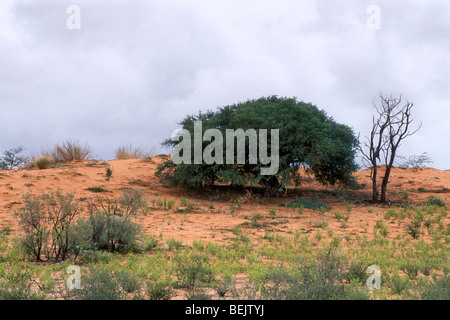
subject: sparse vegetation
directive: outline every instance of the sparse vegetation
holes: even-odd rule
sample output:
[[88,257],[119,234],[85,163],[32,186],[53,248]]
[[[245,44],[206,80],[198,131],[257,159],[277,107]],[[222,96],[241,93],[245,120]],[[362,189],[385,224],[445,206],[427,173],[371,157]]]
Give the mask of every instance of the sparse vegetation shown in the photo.
[[52,163],[52,159],[48,156],[42,155],[44,156],[40,156],[36,159],[35,159],[34,163],[40,170],[44,169],[48,169],[51,165]]
[[113,170],[111,167],[108,167],[105,169],[106,173],[106,177],[108,181],[112,176]]
[[445,202],[441,198],[433,196],[429,196],[425,202],[424,200],[424,205],[429,206],[435,206],[442,207],[446,208],[447,206]]
[[80,204],[75,198],[75,193],[65,194],[58,190],[41,196],[30,193],[25,194],[22,200],[25,205],[15,213],[19,223],[25,234],[21,237],[21,245],[25,253],[33,259],[38,261],[45,260],[59,261],[64,260],[71,254],[76,252],[76,242],[75,237],[72,237],[72,227],[75,219],[80,214],[82,209]]
[[[151,299],[155,300],[188,299],[448,299],[448,245],[450,241],[450,224],[448,220],[448,197],[444,194],[426,195],[410,188],[406,194],[400,186],[396,186],[396,201],[389,204],[372,204],[368,206],[356,199],[368,190],[354,191],[347,198],[334,188],[295,190],[289,192],[286,199],[267,198],[254,189],[242,191],[234,188],[216,188],[204,194],[187,191],[166,193],[164,188],[153,188],[153,182],[144,176],[127,176],[128,180],[120,180],[126,174],[114,175],[114,183],[100,182],[108,177],[109,163],[93,160],[88,163],[55,165],[44,176],[33,170],[0,172],[0,191],[12,197],[26,185],[31,191],[22,198],[3,202],[5,211],[16,212],[19,228],[7,220],[0,225],[0,299]],[[65,178],[69,181],[86,180],[79,196],[55,190],[39,194],[31,192],[35,187]],[[81,266],[82,289],[69,291],[65,287],[67,265]],[[381,270],[381,289],[370,290],[366,287],[367,267],[376,264]],[[192,241],[182,237],[192,230],[204,232]],[[138,179],[143,189],[131,188]],[[69,208],[79,208],[72,219]],[[148,164],[144,161],[139,161],[139,166]],[[225,220],[226,228],[218,224]],[[89,175],[97,178],[88,181]]]
[[78,142],[69,140],[58,144],[57,143],[54,147],[50,152],[51,157],[55,163],[77,161],[79,161],[87,159],[92,156],[92,149],[86,144],[82,145]]
[[399,167],[403,169],[412,168],[413,170],[417,170],[423,167],[427,164],[429,164],[433,163],[432,159],[431,158],[426,151],[420,155],[415,155],[411,156],[407,159],[404,160],[399,166]]
[[134,147],[131,145],[125,145],[127,146],[122,146],[117,149],[115,155],[116,155],[116,159],[122,160],[127,159],[134,159],[132,158],[140,159],[149,158],[147,159],[151,160],[152,154],[151,152],[147,152],[145,151],[141,148]]

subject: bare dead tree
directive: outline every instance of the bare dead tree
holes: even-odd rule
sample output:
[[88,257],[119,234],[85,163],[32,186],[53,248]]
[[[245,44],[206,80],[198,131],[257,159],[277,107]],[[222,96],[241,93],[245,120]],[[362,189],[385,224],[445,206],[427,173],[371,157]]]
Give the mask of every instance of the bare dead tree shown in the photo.
[[414,104],[407,101],[402,107],[402,95],[398,98],[389,97],[379,94],[381,104],[378,106],[374,104],[377,114],[373,116],[372,129],[369,137],[358,147],[363,156],[363,164],[371,169],[370,177],[372,181],[372,202],[379,202],[377,182],[378,174],[378,166],[384,162],[385,168],[385,172],[381,182],[381,196],[380,201],[385,203],[387,186],[391,170],[394,164],[395,157],[398,149],[402,141],[415,133],[421,128],[421,123],[416,130],[411,130],[410,126],[413,121],[411,114],[411,110]]

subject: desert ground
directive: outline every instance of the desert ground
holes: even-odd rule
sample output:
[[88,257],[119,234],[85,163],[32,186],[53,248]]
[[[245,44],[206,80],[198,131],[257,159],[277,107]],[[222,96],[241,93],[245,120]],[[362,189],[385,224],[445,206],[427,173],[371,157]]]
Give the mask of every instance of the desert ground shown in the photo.
[[[357,248],[361,251],[362,241],[373,246],[375,238],[383,246],[389,247],[395,243],[402,243],[405,248],[404,254],[409,252],[410,259],[414,260],[414,249],[425,246],[435,249],[440,258],[432,273],[426,274],[425,278],[440,277],[448,272],[449,223],[448,208],[433,207],[427,212],[424,203],[430,196],[438,197],[448,204],[450,200],[450,172],[431,168],[406,169],[394,168],[391,174],[387,197],[391,203],[381,204],[370,203],[371,195],[370,169],[360,170],[354,174],[360,187],[354,190],[321,185],[305,173],[302,185],[288,190],[287,194],[279,197],[266,197],[258,188],[238,190],[225,186],[217,186],[205,191],[194,191],[164,186],[155,175],[156,166],[162,161],[161,155],[148,159],[111,160],[107,161],[90,160],[61,164],[45,170],[31,169],[9,170],[0,171],[0,224],[9,228],[8,239],[20,236],[21,230],[13,213],[21,207],[23,193],[30,192],[38,194],[58,189],[64,192],[76,192],[76,196],[82,203],[100,197],[118,198],[126,188],[141,188],[149,202],[148,209],[138,219],[144,233],[158,238],[158,245],[163,251],[174,240],[186,247],[199,246],[199,243],[231,246],[236,239],[237,230],[253,244],[253,250],[264,247],[266,251],[260,251],[259,257],[262,262],[278,262],[277,255],[266,253],[275,236],[284,239],[302,239],[308,242],[310,248],[319,250],[322,244],[338,238],[342,250],[349,252]],[[422,225],[420,236],[415,240],[408,232],[408,226],[419,206],[426,211],[425,218],[440,217],[432,223]],[[299,209],[287,206],[297,198],[326,205],[328,210]],[[372,298],[418,298],[396,291],[385,289],[383,294],[371,293]],[[236,279],[246,278],[245,272],[234,272]],[[107,179],[105,171],[108,167],[112,169],[112,176]],[[183,298],[183,291],[176,291],[175,298]],[[190,210],[177,210],[184,206],[190,206]],[[401,277],[405,276],[405,272],[399,271]],[[150,251],[147,255],[156,255]],[[419,262],[423,258],[416,256]]]
[[[35,170],[25,169],[0,172],[0,223],[11,223],[13,232],[18,232],[17,223],[12,214],[21,204],[21,197],[26,192],[40,193],[58,189],[67,192],[75,191],[79,198],[84,199],[102,194],[113,198],[119,196],[124,189],[129,187],[143,189],[148,199],[163,199],[179,201],[184,198],[190,200],[196,209],[190,214],[188,223],[182,223],[183,215],[174,213],[170,210],[159,209],[151,210],[141,221],[143,228],[148,232],[160,234],[180,240],[189,245],[195,240],[213,240],[217,242],[226,242],[234,236],[230,230],[237,225],[248,222],[252,215],[259,213],[266,220],[272,220],[269,213],[270,208],[276,208],[275,217],[282,217],[282,222],[272,227],[271,231],[286,233],[295,230],[302,230],[313,238],[319,228],[312,226],[309,222],[319,218],[328,220],[329,224],[328,229],[339,235],[351,234],[351,236],[362,235],[373,236],[372,230],[376,222],[390,206],[386,204],[370,204],[371,191],[370,168],[355,173],[358,183],[363,185],[364,189],[343,191],[331,186],[324,186],[309,177],[296,189],[290,189],[287,195],[280,197],[264,197],[262,193],[256,191],[233,190],[223,186],[200,192],[194,192],[180,188],[165,187],[154,174],[162,158],[154,157],[151,161],[142,159],[116,160],[105,161],[87,160],[44,170]],[[450,201],[450,192],[439,192],[450,187],[450,170],[444,171],[431,168],[411,169],[393,168],[388,189],[388,198],[392,204],[405,201],[405,192],[409,192],[408,199],[411,203],[419,204],[432,195],[440,197],[446,201]],[[293,201],[296,196],[305,199],[317,200],[333,208],[321,215],[317,211],[305,208],[299,220],[298,213],[287,207],[278,204]],[[353,205],[347,227],[342,228],[341,223],[332,217],[335,210],[346,211],[346,204]],[[388,238],[393,238],[404,231],[403,224],[392,223]],[[107,165],[113,169],[112,177],[108,180],[104,177]],[[264,230],[249,230],[249,236],[257,238]],[[105,192],[91,192],[88,188],[103,188]],[[441,222],[449,224],[449,217],[445,217]],[[424,188],[427,192],[420,192],[418,188]],[[431,235],[425,234],[425,239],[429,240]],[[370,214],[368,208],[374,209]]]

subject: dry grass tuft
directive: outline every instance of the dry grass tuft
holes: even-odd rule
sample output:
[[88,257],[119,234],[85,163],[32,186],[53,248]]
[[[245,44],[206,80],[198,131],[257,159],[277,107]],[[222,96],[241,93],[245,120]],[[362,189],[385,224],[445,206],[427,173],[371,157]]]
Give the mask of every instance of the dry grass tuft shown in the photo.
[[44,155],[42,155],[40,156],[34,160],[34,164],[41,170],[43,169],[47,169],[51,166],[52,162],[53,162],[51,157]]

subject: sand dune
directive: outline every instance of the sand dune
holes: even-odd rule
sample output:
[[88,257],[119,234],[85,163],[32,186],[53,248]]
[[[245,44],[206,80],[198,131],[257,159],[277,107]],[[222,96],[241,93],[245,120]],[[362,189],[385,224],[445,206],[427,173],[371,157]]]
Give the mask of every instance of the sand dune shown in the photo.
[[[325,187],[311,179],[306,179],[300,187],[290,190],[286,196],[275,198],[268,198],[255,192],[249,193],[224,187],[219,187],[209,191],[197,192],[176,188],[165,187],[154,174],[158,164],[162,161],[160,157],[154,157],[151,161],[138,159],[101,161],[88,160],[60,165],[54,168],[42,170],[28,169],[0,171],[0,223],[10,223],[13,234],[20,231],[13,214],[21,205],[22,194],[29,191],[39,193],[59,189],[65,192],[75,191],[79,199],[84,202],[90,197],[94,198],[99,195],[118,198],[125,188],[142,188],[149,200],[175,200],[175,206],[179,205],[183,199],[188,199],[195,209],[188,214],[178,213],[174,210],[154,209],[142,217],[141,223],[146,233],[163,234],[165,238],[176,238],[188,244],[197,239],[225,242],[232,238],[232,228],[240,224],[244,229],[254,215],[260,216],[259,223],[265,223],[265,228],[249,227],[249,236],[257,238],[269,229],[281,232],[299,230],[313,237],[319,228],[315,226],[315,221],[327,221],[328,227],[336,234],[344,234],[350,237],[360,235],[373,236],[373,227],[378,219],[382,218],[389,206],[372,204],[362,202],[371,198],[370,168],[355,173],[358,183],[365,186],[359,190],[342,191],[331,186]],[[444,171],[431,168],[423,168],[418,170],[394,168],[388,188],[388,197],[393,203],[405,201],[405,191],[409,191],[408,200],[417,205],[432,194],[450,202],[450,193],[441,191],[446,188],[450,188],[450,171]],[[282,202],[292,201],[296,196],[302,199],[312,199],[332,207],[321,216],[316,210],[305,209],[301,217],[296,210],[278,205]],[[350,216],[346,225],[334,218],[334,211],[346,212],[346,202],[353,205]],[[405,231],[405,222],[390,224],[388,238],[392,238]],[[109,165],[114,171],[109,181],[106,177],[106,169]],[[87,190],[91,188],[104,188],[107,192],[98,193]],[[272,223],[271,213],[277,217],[277,223]],[[442,222],[448,224],[450,219],[447,215]],[[424,238],[430,237],[425,233]]]

